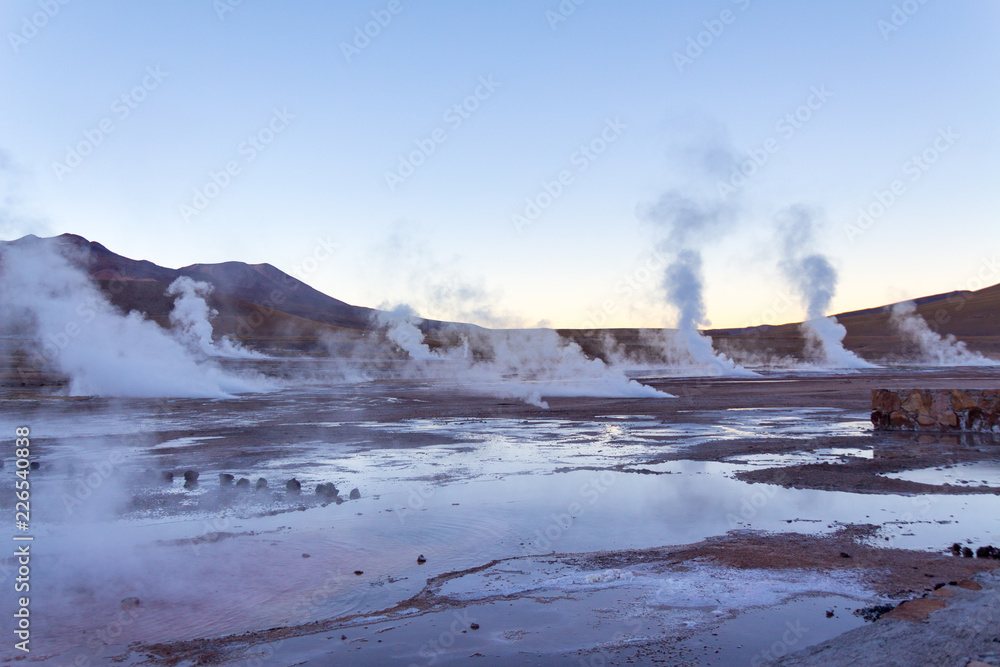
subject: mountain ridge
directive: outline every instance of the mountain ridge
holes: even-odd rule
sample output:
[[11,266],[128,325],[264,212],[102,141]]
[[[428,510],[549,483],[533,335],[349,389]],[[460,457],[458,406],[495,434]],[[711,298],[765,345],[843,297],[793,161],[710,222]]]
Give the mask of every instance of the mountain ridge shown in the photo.
[[[267,345],[288,338],[318,338],[325,332],[350,332],[360,335],[369,330],[376,309],[352,305],[326,294],[268,263],[249,264],[244,262],[197,263],[175,269],[119,255],[102,244],[71,233],[50,237],[27,236],[11,241],[0,241],[0,248],[54,242],[77,250],[79,260],[116,306],[125,311],[138,310],[161,324],[168,325],[172,299],[164,295],[167,286],[181,275],[213,284],[214,291],[208,301],[219,313],[214,323],[218,332]],[[913,299],[918,313],[941,335],[953,334],[985,352],[1000,352],[1000,284],[977,290],[956,290]],[[704,331],[724,347],[753,345],[779,353],[800,354],[804,343],[797,322],[708,330]],[[834,315],[847,329],[845,343],[850,349],[869,354],[884,353],[889,347],[889,310],[895,303],[883,306],[850,311]],[[598,339],[604,330],[625,344],[639,344],[641,328],[619,328],[595,331],[557,329],[558,334],[582,344],[587,351],[600,357]],[[450,326],[475,327],[467,324],[420,320],[420,328],[430,335]]]
[[[139,310],[154,319],[161,320],[169,315],[169,305],[150,299],[150,291],[128,284],[134,281],[151,281],[162,284],[162,291],[177,278],[183,276],[212,283],[216,300],[225,301],[225,295],[259,307],[257,311],[271,317],[277,313],[343,329],[364,330],[368,328],[372,309],[352,305],[319,292],[304,282],[268,264],[253,265],[237,261],[230,261],[214,264],[195,264],[175,269],[160,266],[147,260],[135,260],[113,252],[100,243],[75,234],[66,233],[52,238],[29,235],[13,241],[0,241],[0,247],[28,246],[40,243],[54,243],[71,248],[79,253],[77,258],[90,276],[105,288],[114,285],[116,289],[105,289],[111,292],[112,302],[124,310]],[[251,318],[252,312],[244,312],[243,319]]]

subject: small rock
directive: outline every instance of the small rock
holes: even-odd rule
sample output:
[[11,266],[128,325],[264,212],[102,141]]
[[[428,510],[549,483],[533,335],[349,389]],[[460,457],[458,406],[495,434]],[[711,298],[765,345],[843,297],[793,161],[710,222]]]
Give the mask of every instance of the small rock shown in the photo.
[[361,570],[355,570],[354,573],[355,575],[360,576],[364,574],[365,573]]
[[851,555],[845,552],[841,552],[840,555],[843,558],[851,558]]
[[232,474],[224,473],[219,473],[220,486],[228,486],[233,484],[235,478]]
[[259,477],[255,485],[255,489],[258,490],[263,489],[267,487],[267,482],[265,478]]
[[124,610],[128,610],[137,608],[140,604],[139,598],[135,597],[128,597],[121,600],[121,608]]
[[336,497],[338,495],[338,491],[333,483],[322,483],[316,486],[316,494],[330,498]]
[[250,485],[250,480],[244,477],[239,479],[236,483],[236,488],[248,488]]
[[40,467],[40,462],[36,461],[32,461],[29,465],[30,470],[38,470]]
[[480,627],[481,626],[477,623],[474,622],[470,624],[470,629],[474,630],[478,630]]
[[1000,559],[1000,550],[990,545],[978,547],[975,553],[977,558],[989,558]]
[[186,482],[190,482],[197,481],[199,477],[198,471],[188,470],[183,473],[184,478]]
[[358,488],[355,488],[350,491],[349,497],[351,500],[355,500],[360,498],[360,492]]
[[963,557],[970,558],[974,557],[973,556],[973,552],[971,548],[967,547],[963,547],[962,552]]
[[831,618],[834,617],[834,611],[832,610],[828,610],[825,612],[827,618]]
[[423,554],[420,554],[417,559],[417,564],[421,564],[425,563],[427,559],[425,557]]
[[286,482],[286,490],[290,493],[296,494],[300,493],[301,489],[301,484],[294,477]]
[[953,543],[953,544],[950,549],[956,556],[961,555],[962,551],[962,546],[958,543]]
[[894,609],[896,605],[890,604],[883,604],[854,610],[853,615],[861,617],[868,622],[874,622]]
[[347,639],[346,635],[341,634],[341,640],[343,641]]
[[302,556],[303,559],[312,557],[307,553],[303,553]]
[[161,478],[164,482],[168,483],[172,483],[174,479],[174,473],[170,471],[163,471],[161,474]]

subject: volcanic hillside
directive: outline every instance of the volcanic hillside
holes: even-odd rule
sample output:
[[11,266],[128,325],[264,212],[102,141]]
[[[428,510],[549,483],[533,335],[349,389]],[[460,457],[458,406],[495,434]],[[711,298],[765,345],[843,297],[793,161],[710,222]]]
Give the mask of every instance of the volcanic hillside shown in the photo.
[[[0,242],[0,250],[49,243],[65,245],[118,308],[126,312],[136,310],[167,327],[173,299],[164,295],[168,285],[180,275],[211,283],[215,289],[208,302],[219,314],[213,323],[217,334],[232,334],[246,344],[259,347],[311,350],[324,332],[357,335],[369,329],[373,309],[351,305],[320,292],[271,265],[232,261],[216,264],[195,264],[177,269],[165,268],[144,260],[135,260],[116,254],[99,243],[71,234],[44,239],[31,235],[9,242]],[[976,291],[957,291],[915,299],[918,311],[936,332],[955,335],[974,350],[1000,357],[1000,284]],[[708,330],[719,350],[801,358],[804,344],[797,322],[737,329]],[[837,314],[837,319],[847,327],[846,347],[874,360],[908,352],[889,324],[888,306]],[[641,348],[641,329],[614,329],[606,331],[559,330],[559,334],[577,341],[592,355],[601,356],[601,339],[608,333],[627,349]],[[423,319],[420,326],[427,333],[436,333],[450,324]]]

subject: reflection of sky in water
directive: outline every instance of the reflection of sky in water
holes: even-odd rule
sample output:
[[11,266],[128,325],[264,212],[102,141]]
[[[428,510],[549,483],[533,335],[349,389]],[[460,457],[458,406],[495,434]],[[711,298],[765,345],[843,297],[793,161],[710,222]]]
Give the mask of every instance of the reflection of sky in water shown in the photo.
[[890,473],[885,473],[886,477],[928,484],[945,484],[974,487],[980,486],[1000,487],[1000,462],[975,462],[949,465],[939,467]]

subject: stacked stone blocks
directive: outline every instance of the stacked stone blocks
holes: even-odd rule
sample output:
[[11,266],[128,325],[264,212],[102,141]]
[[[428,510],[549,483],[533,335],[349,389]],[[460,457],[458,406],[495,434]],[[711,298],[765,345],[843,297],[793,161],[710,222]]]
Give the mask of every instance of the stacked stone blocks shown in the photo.
[[959,390],[955,389],[874,389],[871,396],[872,422],[877,430],[956,431],[1000,433],[1000,389]]

